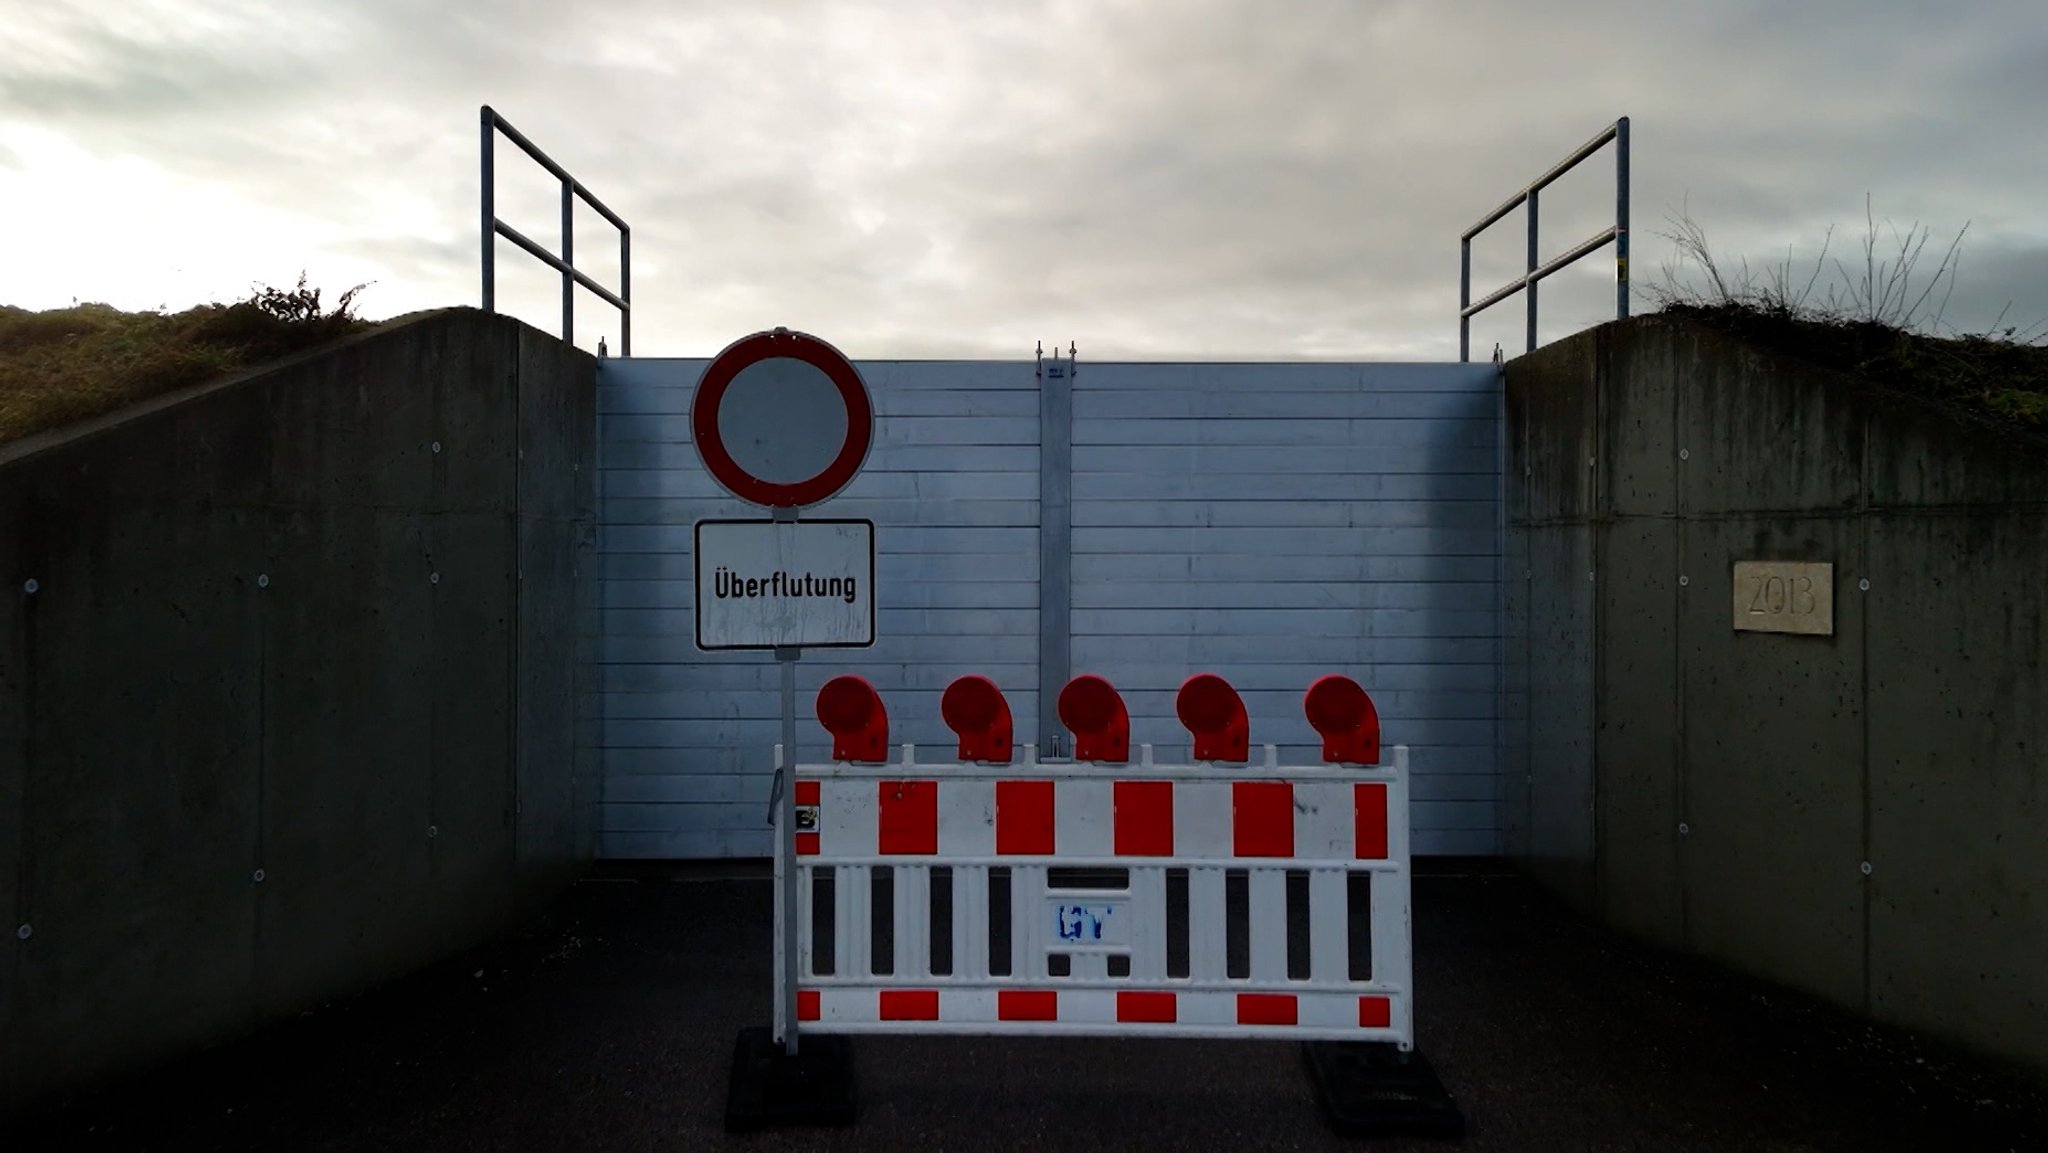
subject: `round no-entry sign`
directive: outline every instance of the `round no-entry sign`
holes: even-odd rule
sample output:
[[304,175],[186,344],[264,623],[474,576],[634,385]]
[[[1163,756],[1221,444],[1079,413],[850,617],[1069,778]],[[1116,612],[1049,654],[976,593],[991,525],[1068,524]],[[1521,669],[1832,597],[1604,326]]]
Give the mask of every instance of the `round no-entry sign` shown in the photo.
[[691,405],[692,437],[707,472],[734,496],[755,504],[779,508],[801,508],[825,501],[845,487],[861,469],[873,439],[873,408],[864,383],[852,363],[825,341],[808,334],[780,328],[747,336],[727,347],[705,368]]

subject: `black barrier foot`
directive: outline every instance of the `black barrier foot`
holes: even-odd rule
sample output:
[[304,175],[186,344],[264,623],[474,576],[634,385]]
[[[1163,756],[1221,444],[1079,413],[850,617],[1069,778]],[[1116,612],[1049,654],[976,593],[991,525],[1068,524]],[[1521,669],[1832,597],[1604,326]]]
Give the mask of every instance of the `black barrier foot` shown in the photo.
[[790,1057],[768,1027],[751,1027],[739,1032],[731,1074],[726,1115],[726,1131],[736,1133],[783,1127],[849,1125],[855,1120],[856,1103],[851,1039],[833,1035],[801,1035],[797,1055]]
[[1464,1116],[1420,1051],[1401,1052],[1393,1043],[1306,1042],[1303,1046],[1305,1061],[1326,1119],[1337,1134],[1348,1137],[1413,1136],[1456,1140],[1464,1137]]

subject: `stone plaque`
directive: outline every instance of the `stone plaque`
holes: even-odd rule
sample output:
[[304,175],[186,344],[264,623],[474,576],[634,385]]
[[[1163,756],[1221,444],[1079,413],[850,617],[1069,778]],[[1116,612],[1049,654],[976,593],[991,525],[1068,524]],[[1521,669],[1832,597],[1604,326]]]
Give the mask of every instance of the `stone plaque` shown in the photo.
[[1833,564],[1824,562],[1777,562],[1739,561],[1734,564],[1733,589],[1733,623],[1735,630],[1821,635],[1834,634],[1833,610]]

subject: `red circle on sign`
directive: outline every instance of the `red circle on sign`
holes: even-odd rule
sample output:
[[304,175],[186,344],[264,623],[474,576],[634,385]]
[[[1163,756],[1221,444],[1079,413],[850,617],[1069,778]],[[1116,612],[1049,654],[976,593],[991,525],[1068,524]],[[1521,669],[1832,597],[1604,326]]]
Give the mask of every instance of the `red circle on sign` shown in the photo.
[[[738,498],[767,507],[798,508],[820,503],[843,489],[861,469],[873,438],[873,409],[865,385],[852,363],[827,342],[805,333],[780,328],[747,336],[724,349],[707,367],[691,404],[692,438],[708,473]],[[739,465],[723,442],[719,427],[719,407],[736,376],[750,366],[774,358],[796,359],[819,370],[831,381],[846,406],[846,437],[836,457],[814,476],[792,483],[778,483],[754,476]]]

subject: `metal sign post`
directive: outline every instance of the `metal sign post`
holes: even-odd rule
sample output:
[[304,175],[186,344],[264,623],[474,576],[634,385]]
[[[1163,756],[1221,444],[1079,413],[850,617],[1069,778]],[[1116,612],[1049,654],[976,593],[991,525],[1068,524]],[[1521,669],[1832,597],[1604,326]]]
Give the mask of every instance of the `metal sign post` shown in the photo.
[[790,647],[775,650],[781,669],[782,734],[776,773],[776,792],[780,795],[776,811],[777,847],[775,862],[779,932],[775,947],[778,990],[775,1006],[775,1032],[786,1053],[793,1056],[798,1052],[797,1001],[798,971],[798,869],[795,859],[795,754],[796,712],[795,669],[802,649]]
[[864,382],[851,362],[825,341],[779,327],[735,341],[709,363],[693,397],[690,416],[693,443],[707,472],[735,497],[773,511],[769,520],[704,520],[694,528],[696,644],[703,650],[770,650],[780,667],[781,731],[768,810],[774,833],[774,998],[772,1030],[743,1030],[735,1060],[727,1117],[824,1117],[851,1107],[850,1066],[845,1048],[827,1043],[799,1055],[800,868],[796,858],[796,664],[805,648],[864,647],[875,643],[874,525],[865,520],[799,520],[800,509],[827,501],[858,475],[874,438],[873,406]]
[[[791,644],[774,649],[780,669],[782,723],[773,793],[778,798],[774,815],[776,831],[775,877],[778,932],[775,943],[775,966],[777,977],[774,1026],[776,1038],[790,1057],[798,1053],[798,1023],[797,1000],[799,943],[796,912],[798,906],[798,869],[795,856],[796,671],[802,648]],[[775,523],[796,523],[798,514],[795,509],[777,509]]]

